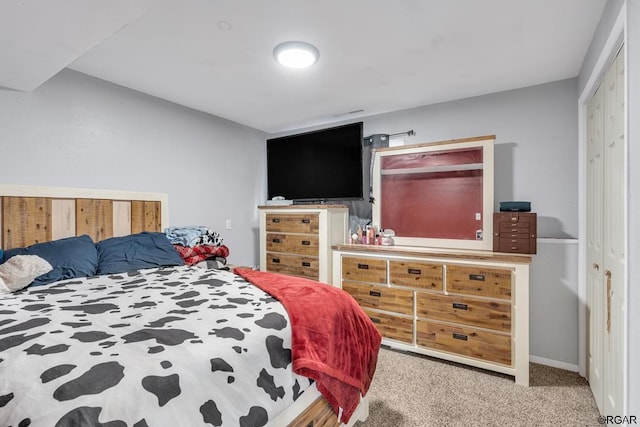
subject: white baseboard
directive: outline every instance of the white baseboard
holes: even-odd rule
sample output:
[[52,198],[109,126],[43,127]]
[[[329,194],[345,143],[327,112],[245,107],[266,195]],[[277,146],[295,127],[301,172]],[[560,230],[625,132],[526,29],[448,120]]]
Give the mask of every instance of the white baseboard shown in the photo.
[[529,360],[534,363],[552,367],[562,369],[573,372],[578,372],[579,370],[578,365],[551,359],[530,355]]

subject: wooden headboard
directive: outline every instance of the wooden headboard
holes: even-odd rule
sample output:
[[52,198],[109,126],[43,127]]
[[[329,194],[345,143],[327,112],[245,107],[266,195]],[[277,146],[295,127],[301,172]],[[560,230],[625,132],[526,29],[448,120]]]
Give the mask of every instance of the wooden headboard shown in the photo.
[[3,250],[69,237],[87,234],[96,242],[107,238],[121,236],[146,231],[162,231],[168,223],[168,195],[164,193],[152,193],[72,188],[0,185],[0,246]]

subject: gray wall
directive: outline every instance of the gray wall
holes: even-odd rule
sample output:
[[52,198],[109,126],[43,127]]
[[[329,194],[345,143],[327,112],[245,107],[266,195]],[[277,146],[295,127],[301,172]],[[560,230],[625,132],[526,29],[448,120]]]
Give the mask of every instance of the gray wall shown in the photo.
[[538,237],[563,238],[575,238],[578,234],[578,169],[577,82],[575,78],[542,85],[487,95],[366,118],[364,122],[365,135],[380,133],[391,134],[415,129],[415,136],[405,138],[405,144],[411,144],[492,134],[496,134],[495,151],[495,181],[494,198],[496,211],[500,201],[515,200],[531,201],[533,211],[538,213]]
[[579,308],[578,287],[578,241],[574,239],[538,239],[537,252],[530,267],[530,353],[532,361],[577,371],[579,353],[579,339],[578,312]]
[[[263,181],[265,173],[264,154],[265,134],[238,124],[195,111],[66,69],[31,93],[0,89],[0,183],[7,184],[73,187],[122,190],[164,192],[169,193],[170,225],[206,225],[221,233],[230,249],[229,262],[254,265],[257,259],[257,205],[264,197]],[[232,219],[231,230],[225,230],[225,219]]]

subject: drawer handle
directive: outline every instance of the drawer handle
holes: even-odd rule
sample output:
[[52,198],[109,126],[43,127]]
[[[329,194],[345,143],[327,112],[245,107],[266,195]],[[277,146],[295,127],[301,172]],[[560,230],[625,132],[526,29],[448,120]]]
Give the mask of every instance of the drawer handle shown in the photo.
[[369,291],[369,294],[370,296],[379,297],[381,296],[381,292],[377,291]]
[[377,318],[371,317],[370,316],[370,320],[374,323],[378,324],[381,323],[381,320]]
[[408,268],[408,274],[412,274],[419,275],[421,274],[421,270],[419,269],[412,268]]
[[369,269],[369,265],[368,264],[364,264],[358,263],[357,266],[358,269]]
[[454,309],[468,310],[468,306],[467,304],[459,303],[453,303],[452,305]]
[[280,219],[278,218],[273,218],[272,221],[272,223],[280,223]]
[[467,341],[468,339],[467,335],[464,334],[454,333],[453,332],[452,337],[455,339],[460,340]]
[[309,262],[302,262],[302,266],[305,267],[310,267],[311,265],[311,263]]
[[310,219],[305,219],[307,218],[303,219],[302,218],[302,223],[306,224],[310,224],[311,220],[310,222]]
[[278,238],[273,238],[272,241],[274,243],[281,243],[281,240]]
[[300,243],[303,245],[309,246],[311,243],[311,242],[307,240],[304,240]]
[[280,259],[278,258],[273,258],[272,261],[274,263],[280,263]]
[[477,274],[471,274],[467,277],[469,277],[469,280],[476,281],[485,281],[485,275]]

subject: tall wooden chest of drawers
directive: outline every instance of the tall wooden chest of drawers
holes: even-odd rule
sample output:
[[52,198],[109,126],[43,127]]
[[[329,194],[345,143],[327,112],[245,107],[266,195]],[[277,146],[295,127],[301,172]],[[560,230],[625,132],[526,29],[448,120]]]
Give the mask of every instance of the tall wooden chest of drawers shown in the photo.
[[259,206],[260,222],[260,270],[269,271],[304,277],[329,283],[331,279],[331,245],[344,243],[346,239],[348,223],[348,208],[341,205],[294,205],[290,206]]
[[350,293],[376,325],[383,336],[383,343],[395,348],[441,358],[482,368],[513,375],[517,384],[529,385],[529,364],[528,297],[530,256],[497,253],[486,251],[450,251],[438,249],[355,245],[335,245],[333,255],[333,284]]
[[535,254],[537,250],[537,217],[536,213],[526,212],[495,212],[493,219],[493,250],[497,252]]

